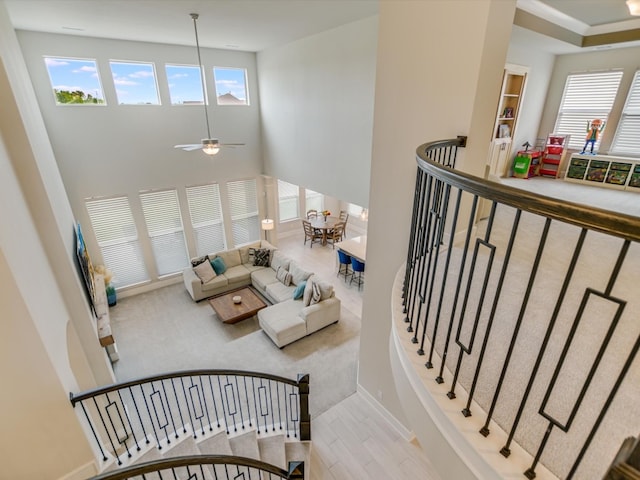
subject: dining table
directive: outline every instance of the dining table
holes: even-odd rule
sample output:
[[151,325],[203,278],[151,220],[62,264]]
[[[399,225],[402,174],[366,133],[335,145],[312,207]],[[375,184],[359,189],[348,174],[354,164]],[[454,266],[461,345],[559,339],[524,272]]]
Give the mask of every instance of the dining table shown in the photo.
[[341,221],[339,217],[327,216],[327,217],[319,215],[315,218],[310,218],[309,221],[311,225],[314,229],[321,230],[322,234],[322,238],[321,242],[322,246],[327,244],[327,237],[328,231],[334,228],[337,223]]

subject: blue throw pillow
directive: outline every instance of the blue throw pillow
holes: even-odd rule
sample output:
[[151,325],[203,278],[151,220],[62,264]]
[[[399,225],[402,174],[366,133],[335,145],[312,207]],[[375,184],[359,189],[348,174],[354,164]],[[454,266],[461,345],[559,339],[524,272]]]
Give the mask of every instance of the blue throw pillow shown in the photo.
[[223,258],[219,257],[214,258],[216,259],[211,260],[211,264],[213,268],[217,275],[223,274],[226,270],[227,268]]
[[293,295],[293,299],[296,300],[302,298],[306,285],[306,281],[302,281],[301,283],[297,285],[294,291]]

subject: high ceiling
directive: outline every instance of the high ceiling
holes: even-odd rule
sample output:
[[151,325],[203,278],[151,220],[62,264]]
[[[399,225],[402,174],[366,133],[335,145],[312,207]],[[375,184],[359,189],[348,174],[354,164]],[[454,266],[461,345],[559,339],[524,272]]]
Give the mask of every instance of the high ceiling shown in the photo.
[[[76,35],[189,45],[193,44],[193,26],[189,13],[200,13],[198,26],[201,45],[208,47],[256,51],[283,44],[377,14],[379,1],[389,0],[4,0],[12,22],[17,29],[41,31]],[[518,0],[518,9],[560,26],[568,31],[584,36],[640,29],[640,17],[631,17],[623,0]]]

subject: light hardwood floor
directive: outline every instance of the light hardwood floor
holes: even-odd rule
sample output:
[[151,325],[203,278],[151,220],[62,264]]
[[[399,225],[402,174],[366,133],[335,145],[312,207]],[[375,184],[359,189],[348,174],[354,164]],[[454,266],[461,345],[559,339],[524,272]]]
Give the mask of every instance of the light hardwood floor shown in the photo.
[[[420,446],[415,442],[408,442],[388,423],[384,417],[359,394],[355,393],[312,420],[312,437],[311,480],[388,480],[403,479],[440,480]],[[337,279],[337,252],[330,246],[305,244],[301,225],[299,234],[288,235],[278,239],[277,245],[292,258],[299,261],[319,276],[333,284],[343,306],[361,318],[363,287],[359,290],[355,284],[351,285],[341,277]]]

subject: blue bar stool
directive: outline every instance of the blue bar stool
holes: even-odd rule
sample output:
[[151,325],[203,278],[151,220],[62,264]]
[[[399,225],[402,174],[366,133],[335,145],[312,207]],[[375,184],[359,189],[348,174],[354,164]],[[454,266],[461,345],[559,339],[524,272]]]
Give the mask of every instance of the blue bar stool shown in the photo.
[[353,273],[352,272],[350,284],[353,282],[355,278],[359,291],[364,281],[363,275],[365,268],[365,263],[361,262],[355,258],[351,256],[351,265]]
[[351,266],[351,256],[345,253],[341,250],[338,250],[338,255],[339,267],[337,276],[343,275],[346,282],[347,276],[352,275]]

